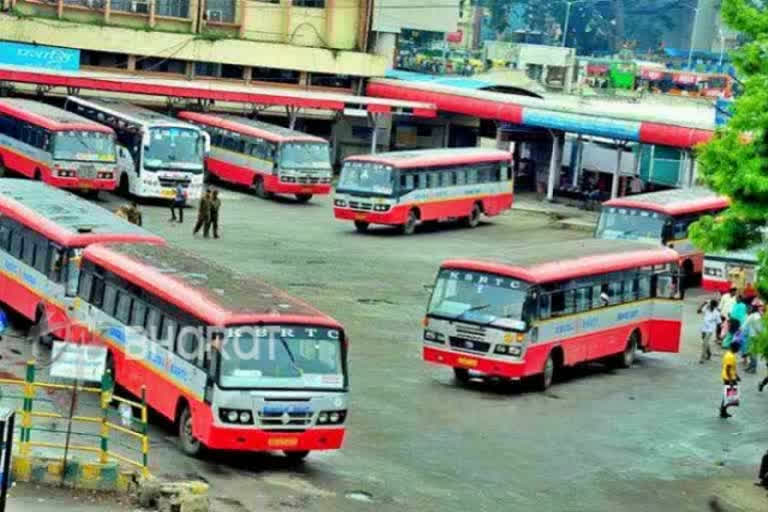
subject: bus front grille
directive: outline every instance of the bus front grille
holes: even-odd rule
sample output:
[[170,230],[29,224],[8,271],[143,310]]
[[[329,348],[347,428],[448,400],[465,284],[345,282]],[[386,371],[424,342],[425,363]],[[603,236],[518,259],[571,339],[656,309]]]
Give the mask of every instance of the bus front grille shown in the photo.
[[166,178],[160,177],[159,180],[160,186],[166,188],[175,188],[178,184],[182,185],[182,187],[187,188],[191,181],[187,178],[176,179],[174,178]]
[[354,201],[350,201],[349,204],[350,208],[360,210],[372,210],[372,204],[370,203],[365,203]]
[[313,412],[308,411],[306,412],[290,412],[286,413],[274,412],[260,412],[259,415],[260,425],[267,427],[302,427],[311,425]]
[[462,338],[456,337],[450,337],[449,340],[451,346],[460,350],[486,353],[490,348],[490,343]]

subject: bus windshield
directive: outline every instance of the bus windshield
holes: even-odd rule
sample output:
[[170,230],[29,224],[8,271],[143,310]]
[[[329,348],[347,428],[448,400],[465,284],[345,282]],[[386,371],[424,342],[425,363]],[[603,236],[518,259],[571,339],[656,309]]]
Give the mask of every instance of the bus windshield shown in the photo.
[[343,389],[345,385],[343,355],[339,331],[334,329],[309,327],[243,326],[231,329],[220,353],[219,383],[223,388],[258,389]]
[[204,138],[198,130],[189,128],[177,127],[170,127],[166,128],[151,128],[149,132],[149,145],[144,148],[144,167],[149,170],[166,169],[176,169],[190,171],[197,173],[203,173],[203,160],[205,145]]
[[286,143],[281,146],[281,167],[289,169],[298,168],[323,169],[330,170],[330,157],[328,144],[318,143],[296,142]]
[[366,162],[350,161],[344,164],[337,190],[343,191],[358,192],[365,192],[386,195],[392,195],[393,191],[393,175],[392,168],[383,164]]
[[115,162],[116,160],[114,137],[110,134],[101,132],[81,131],[64,131],[60,132],[56,132],[53,144],[53,158],[57,160],[84,161]]
[[616,240],[620,239],[631,240],[646,240],[661,243],[663,238],[663,231],[667,218],[662,214],[646,210],[617,207],[605,207],[601,214],[596,237],[602,239]]
[[428,309],[428,314],[449,319],[487,325],[496,324],[513,328],[524,329],[523,307],[527,298],[528,285],[519,280],[478,272],[451,270],[440,270]]

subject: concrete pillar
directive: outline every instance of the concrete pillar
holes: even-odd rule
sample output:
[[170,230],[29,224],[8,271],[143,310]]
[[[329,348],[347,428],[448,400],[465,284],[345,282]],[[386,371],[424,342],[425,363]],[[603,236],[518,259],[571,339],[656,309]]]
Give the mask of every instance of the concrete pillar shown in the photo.
[[374,45],[373,52],[378,55],[386,57],[390,65],[394,67],[395,61],[395,57],[397,38],[397,34],[393,33],[379,32],[375,32],[373,35]]
[[623,153],[623,144],[617,144],[617,162],[616,167],[613,174],[613,178],[611,188],[611,199],[614,199],[618,197],[618,191],[620,175],[620,171]]
[[195,62],[189,61],[187,61],[185,67],[185,75],[188,80],[193,80],[195,77]]
[[449,147],[450,143],[451,126],[451,122],[447,121],[444,127],[444,136],[443,147]]
[[691,177],[690,183],[690,187],[694,187],[696,185],[698,174],[698,163],[695,157],[691,151],[691,169],[690,173]]
[[136,69],[136,65],[137,57],[134,55],[128,55],[127,58],[127,70],[130,71],[135,71]]
[[503,140],[503,132],[501,127],[497,124],[496,135],[496,146],[497,150],[502,148]]
[[554,188],[556,179],[558,179],[562,166],[563,138],[561,134],[552,133],[552,139],[553,139],[547,187],[547,201],[554,201]]
[[64,4],[63,0],[57,0],[57,18],[62,18],[63,14],[63,10]]
[[245,39],[246,27],[247,22],[248,18],[248,5],[246,0],[240,0],[239,4],[240,14],[239,21],[240,25],[239,27],[238,34],[241,39]]
[[243,80],[248,84],[251,82],[252,78],[252,74],[253,70],[251,66],[246,66],[244,67],[243,76]]
[[368,117],[369,125],[372,129],[371,138],[371,154],[375,154],[377,152],[378,138],[378,128],[379,124],[380,114],[374,113],[369,113]]
[[583,145],[581,135],[579,135],[576,140],[573,144],[572,151],[574,154],[571,159],[573,167],[572,170],[572,187],[574,188],[578,187],[578,183],[581,173],[581,169],[583,149]]
[[301,71],[299,75],[299,86],[304,88],[309,87],[310,84],[309,73],[305,71]]
[[518,141],[514,141],[513,158],[513,167],[514,175],[515,179],[519,175],[520,167],[520,161],[522,153],[522,142]]
[[156,1],[154,0],[149,0],[149,6],[148,4],[149,14],[149,26],[152,28],[156,27],[155,26],[155,7]]

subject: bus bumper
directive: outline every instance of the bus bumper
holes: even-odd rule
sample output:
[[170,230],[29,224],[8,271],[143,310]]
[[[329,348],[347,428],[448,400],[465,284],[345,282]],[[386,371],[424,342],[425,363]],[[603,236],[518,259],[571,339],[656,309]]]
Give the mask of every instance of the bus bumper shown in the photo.
[[49,184],[56,187],[63,188],[85,190],[105,190],[110,191],[115,189],[117,185],[116,179],[92,179],[70,178],[66,178],[54,176],[51,176],[45,181]]
[[406,221],[407,210],[400,211],[393,209],[388,212],[378,213],[361,211],[345,208],[334,207],[334,215],[336,219],[341,220],[366,222],[370,224],[399,225],[404,224]]
[[731,286],[728,280],[709,278],[705,276],[702,279],[702,288],[709,291],[716,291],[725,292],[729,290]]
[[468,354],[459,354],[448,351],[425,346],[423,349],[423,359],[430,363],[456,368],[460,368],[475,371],[492,376],[514,379],[519,379],[524,376],[525,362],[518,362],[512,363],[489,359]]
[[338,449],[342,446],[345,433],[345,427],[329,428],[315,428],[300,432],[285,432],[275,433],[254,428],[226,428],[212,425],[204,443],[208,448],[216,450],[247,451],[269,451],[274,450],[297,451],[314,451]]
[[279,176],[267,176],[264,181],[265,191],[277,194],[294,194],[328,195],[331,191],[331,183],[324,184],[322,183],[313,184],[305,183],[287,183],[280,181]]

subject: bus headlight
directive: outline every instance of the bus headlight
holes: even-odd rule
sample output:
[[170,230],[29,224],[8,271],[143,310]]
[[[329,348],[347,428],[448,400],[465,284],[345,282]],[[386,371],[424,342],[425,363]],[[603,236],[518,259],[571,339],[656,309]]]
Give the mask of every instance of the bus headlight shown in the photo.
[[508,349],[508,354],[516,357],[521,355],[522,353],[522,347],[516,346],[509,346]]
[[390,206],[386,204],[377,204],[375,205],[374,206],[374,211],[381,212],[385,212],[389,210],[390,208]]
[[496,345],[494,352],[495,354],[508,355],[516,357],[521,355],[523,349],[519,346],[503,345]]
[[346,207],[347,205],[346,200],[336,199],[334,201],[334,205],[338,207]]
[[347,410],[338,410],[336,411],[325,411],[321,412],[318,416],[318,424],[331,425],[338,425],[344,423],[346,416]]
[[425,329],[424,334],[424,339],[428,341],[443,343],[445,340],[445,336],[441,333],[427,329]]
[[233,424],[253,424],[253,416],[249,410],[235,409],[223,409],[219,409],[219,416],[222,422]]

